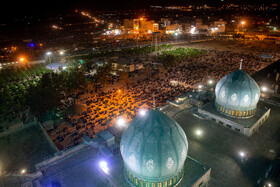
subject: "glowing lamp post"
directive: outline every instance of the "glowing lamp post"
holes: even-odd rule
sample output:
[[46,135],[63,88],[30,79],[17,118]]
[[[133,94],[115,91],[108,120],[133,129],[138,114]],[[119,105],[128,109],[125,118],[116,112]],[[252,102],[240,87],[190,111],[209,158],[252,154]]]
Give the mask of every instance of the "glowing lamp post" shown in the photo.
[[48,61],[51,62],[51,58],[52,52],[46,52],[46,56],[48,57]]
[[18,60],[20,60],[20,62],[24,62],[25,60],[26,59],[22,57]]
[[106,161],[100,161],[99,165],[101,169],[104,173],[109,174],[109,170],[108,165]]
[[203,135],[203,131],[200,129],[196,129],[195,132],[195,134],[198,139]]
[[262,88],[261,86],[261,91],[263,92],[267,92],[268,88],[267,90],[267,87],[263,86]]
[[125,120],[123,118],[119,118],[118,120],[117,118],[117,124],[119,127],[123,127],[125,124]]
[[26,169],[21,169],[20,173],[23,174],[27,173],[26,172]]
[[139,113],[140,113],[141,116],[145,116],[146,112],[144,109],[141,109]]
[[60,55],[64,55],[64,51],[60,51],[59,53]]
[[246,153],[242,151],[241,152],[240,150],[239,155],[241,158],[241,162],[243,163],[246,158]]

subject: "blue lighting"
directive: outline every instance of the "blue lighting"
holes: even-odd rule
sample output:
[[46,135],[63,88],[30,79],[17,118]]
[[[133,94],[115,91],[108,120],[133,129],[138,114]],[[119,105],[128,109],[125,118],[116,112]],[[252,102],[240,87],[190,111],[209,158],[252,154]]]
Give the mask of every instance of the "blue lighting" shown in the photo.
[[31,48],[35,47],[35,44],[34,43],[29,43],[29,47],[33,47]]

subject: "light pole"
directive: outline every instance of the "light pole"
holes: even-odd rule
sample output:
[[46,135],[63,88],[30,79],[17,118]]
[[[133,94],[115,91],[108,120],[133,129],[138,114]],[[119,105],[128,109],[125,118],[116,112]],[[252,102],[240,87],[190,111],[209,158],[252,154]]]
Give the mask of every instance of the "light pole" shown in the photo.
[[49,63],[51,63],[51,58],[52,52],[46,52],[46,55],[48,58]]
[[177,43],[178,34],[179,33],[175,32],[175,36],[176,42]]

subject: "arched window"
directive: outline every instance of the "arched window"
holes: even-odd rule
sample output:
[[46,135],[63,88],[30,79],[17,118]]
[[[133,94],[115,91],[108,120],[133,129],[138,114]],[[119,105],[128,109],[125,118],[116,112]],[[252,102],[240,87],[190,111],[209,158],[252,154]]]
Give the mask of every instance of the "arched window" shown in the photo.
[[174,176],[173,180],[173,184],[176,184],[177,180],[177,176]]
[[167,181],[164,181],[163,183],[163,187],[167,187],[168,185],[167,186]]
[[146,187],[150,187],[150,184],[147,180],[145,183]]
[[144,187],[144,181],[142,180],[140,180],[140,187]]
[[237,109],[236,114],[236,116],[239,116],[239,111]]
[[157,185],[157,187],[162,187],[162,183],[160,182],[158,182]]
[[231,114],[231,110],[230,108],[228,114]]
[[235,110],[233,110],[232,113],[233,116],[235,116]]
[[226,108],[225,113],[228,113],[228,108]]
[[135,177],[135,185],[138,186],[139,185],[139,181],[137,177]]
[[169,186],[172,186],[172,179],[169,179]]
[[156,187],[156,183],[152,182],[151,185],[152,183],[152,187]]

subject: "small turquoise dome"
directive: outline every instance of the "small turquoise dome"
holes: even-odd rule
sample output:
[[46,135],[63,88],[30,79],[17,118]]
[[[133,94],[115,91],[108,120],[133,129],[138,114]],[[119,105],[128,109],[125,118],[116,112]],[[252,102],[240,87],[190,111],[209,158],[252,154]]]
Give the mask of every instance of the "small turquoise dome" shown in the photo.
[[163,186],[166,184],[173,186],[179,183],[183,175],[183,169],[185,160],[187,156],[188,146],[187,138],[183,130],[180,125],[161,112],[154,110],[150,110],[143,116],[139,116],[132,121],[125,131],[122,136],[120,145],[121,153],[124,163],[126,169],[125,174],[127,180],[135,186],[140,186],[141,182],[145,186],[153,186],[153,183],[158,184],[159,182]]
[[256,82],[246,73],[241,70],[233,72],[228,75],[224,76],[217,84],[215,88],[215,105],[217,110],[222,113],[232,117],[243,118],[251,117],[255,114],[258,101],[260,97],[260,89]]

